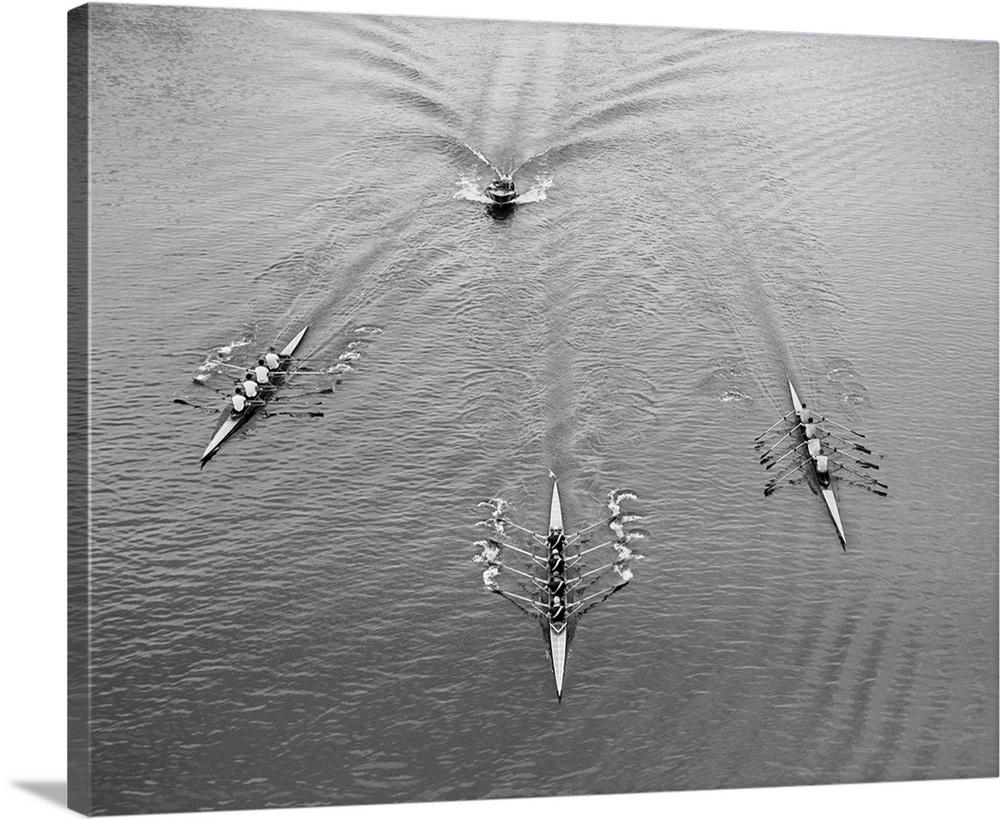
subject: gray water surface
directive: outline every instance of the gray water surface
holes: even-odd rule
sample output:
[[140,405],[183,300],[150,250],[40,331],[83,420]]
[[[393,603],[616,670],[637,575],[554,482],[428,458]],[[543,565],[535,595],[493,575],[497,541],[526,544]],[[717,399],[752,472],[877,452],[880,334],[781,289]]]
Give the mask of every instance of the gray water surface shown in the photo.
[[[91,20],[93,806],[100,813],[558,795],[997,775],[998,369],[997,43],[94,5]],[[649,533],[631,585],[579,622],[560,706],[539,631],[525,615],[485,590],[474,556],[481,500],[503,496],[522,525],[539,530],[547,521],[550,467],[559,477],[568,529],[598,520],[610,490],[631,488]],[[787,376],[810,403],[868,438],[889,497],[837,484],[849,547],[843,552],[822,502],[801,484],[767,497],[752,439],[788,411]],[[200,472],[197,463],[218,418],[172,399],[221,408],[232,373],[205,364],[218,356],[239,365],[307,324],[303,376],[288,394],[333,386],[334,393],[283,404],[325,416],[256,418]],[[524,201],[506,219],[492,219],[480,195],[495,170],[514,173]]]

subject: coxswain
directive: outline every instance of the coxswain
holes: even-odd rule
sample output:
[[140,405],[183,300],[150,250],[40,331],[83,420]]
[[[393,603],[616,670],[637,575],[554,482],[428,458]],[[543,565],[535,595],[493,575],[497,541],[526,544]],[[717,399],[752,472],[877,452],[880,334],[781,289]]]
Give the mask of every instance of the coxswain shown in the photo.
[[824,455],[820,455],[815,458],[815,464],[818,480],[821,486],[825,488],[830,486],[830,480],[828,456]]
[[248,371],[245,376],[242,384],[243,390],[247,398],[252,400],[256,398],[258,394],[258,387],[254,371]]
[[233,406],[233,413],[238,414],[243,412],[247,404],[247,400],[242,387],[237,386],[231,399]]
[[256,380],[259,385],[265,385],[269,383],[269,371],[265,363],[263,358],[258,360],[258,364],[254,369]]
[[265,364],[269,370],[273,371],[278,369],[280,365],[280,358],[275,349],[272,345],[264,357]]

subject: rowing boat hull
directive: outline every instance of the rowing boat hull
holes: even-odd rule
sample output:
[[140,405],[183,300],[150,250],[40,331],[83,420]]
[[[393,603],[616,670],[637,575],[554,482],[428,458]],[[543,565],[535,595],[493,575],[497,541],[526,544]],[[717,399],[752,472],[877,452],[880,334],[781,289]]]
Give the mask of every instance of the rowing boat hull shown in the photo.
[[844,547],[846,547],[846,541],[844,533],[838,505],[832,488],[828,487],[821,487],[821,492],[828,509],[828,511],[836,527],[839,539]]
[[558,630],[554,625],[550,624],[549,633],[550,651],[551,651],[553,671],[555,679],[558,699],[561,700],[567,650],[567,631],[564,623]]
[[[549,640],[552,665],[558,697],[561,701],[567,651],[567,638],[566,621],[557,624],[549,621]],[[549,523],[549,534],[563,533],[563,521],[557,481],[553,485]]]
[[[233,413],[231,407],[227,412],[200,459],[201,468],[216,454],[220,447],[256,414],[263,404],[250,406],[238,415]],[[308,324],[287,344],[279,354],[284,359],[279,366],[279,370],[283,373],[287,371],[288,362],[287,358],[292,355],[301,342],[308,328]],[[270,398],[279,384],[275,383],[270,389],[265,388],[261,390],[260,396],[265,404]]]
[[[821,487],[820,491],[831,518],[835,525],[838,537],[842,545],[846,550],[846,539],[836,497],[832,487]],[[789,378],[788,384],[793,406],[797,414],[806,406],[801,401]],[[814,477],[818,484],[819,479],[812,458],[807,459]]]

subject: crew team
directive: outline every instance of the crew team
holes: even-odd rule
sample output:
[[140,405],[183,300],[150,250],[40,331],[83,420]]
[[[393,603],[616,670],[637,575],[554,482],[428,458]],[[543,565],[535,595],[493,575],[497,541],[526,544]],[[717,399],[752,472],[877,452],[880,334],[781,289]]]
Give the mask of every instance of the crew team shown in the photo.
[[236,381],[237,385],[231,398],[233,415],[241,413],[248,407],[256,405],[260,407],[264,402],[260,392],[271,384],[270,374],[280,368],[281,358],[272,345],[264,356],[258,360],[257,366],[248,370],[242,381]]
[[823,454],[819,428],[817,427],[816,420],[804,404],[798,412],[799,421],[804,433],[809,456],[813,459],[820,485],[825,488],[830,485],[829,463],[828,456]]
[[561,532],[551,532],[548,539],[549,555],[548,565],[549,573],[549,619],[554,622],[559,622],[565,619],[566,611],[566,591],[564,547],[565,543],[565,535]]

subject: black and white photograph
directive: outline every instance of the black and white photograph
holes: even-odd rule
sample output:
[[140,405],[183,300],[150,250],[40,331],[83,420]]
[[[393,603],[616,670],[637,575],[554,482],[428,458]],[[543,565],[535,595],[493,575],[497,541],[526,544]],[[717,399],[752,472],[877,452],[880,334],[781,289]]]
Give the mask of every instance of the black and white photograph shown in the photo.
[[[29,101],[16,70],[53,61],[39,82],[61,113],[37,124],[37,164],[6,151],[28,188],[50,175],[48,212],[26,197],[10,209],[11,242],[19,247],[10,341],[29,354],[34,400],[7,407],[12,552],[6,612],[16,673],[8,681],[8,815],[238,814],[242,815],[503,815],[512,811],[756,816],[978,813],[997,797],[1000,337],[997,15],[804,19],[775,8],[611,13],[600,5],[153,4],[44,4],[44,37],[59,43],[43,57],[8,56],[8,84]],[[36,128],[25,110],[7,128]]]

